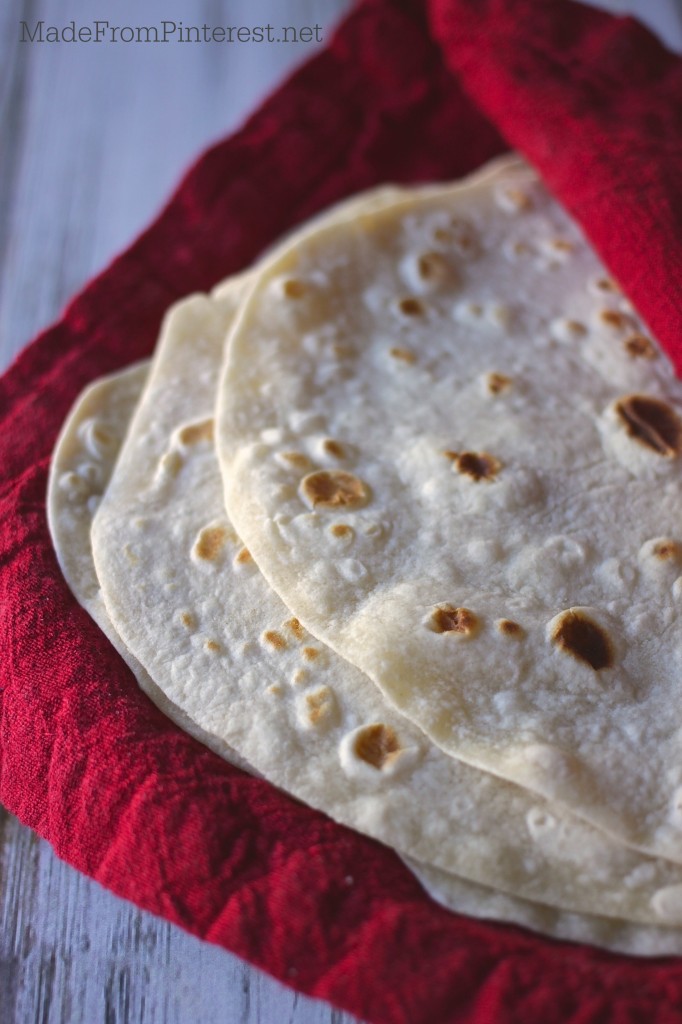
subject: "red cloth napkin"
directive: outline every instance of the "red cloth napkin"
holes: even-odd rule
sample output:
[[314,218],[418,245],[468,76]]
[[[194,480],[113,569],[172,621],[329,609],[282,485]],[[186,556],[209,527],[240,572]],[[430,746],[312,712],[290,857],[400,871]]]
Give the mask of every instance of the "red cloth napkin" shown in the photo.
[[[680,366],[680,293],[677,278],[682,233],[679,87],[682,66],[633,21],[618,21],[564,0],[432,0],[432,30],[419,0],[368,0],[348,18],[327,49],[296,73],[235,135],[200,158],[153,226],[70,304],[61,321],[26,349],[0,383],[0,800],[53,845],[59,856],[122,896],[249,960],[302,991],[328,1000],[376,1024],[677,1022],[682,1001],[682,968],[676,960],[641,961],[540,938],[515,927],[483,923],[449,914],[429,900],[395,855],[226,764],[170,724],[139,691],[130,673],[66,589],[51,549],[45,518],[46,475],[54,439],[71,403],[87,381],[151,352],[164,308],[178,297],[244,267],[282,231],[337,198],[384,180],[412,181],[458,177],[506,147],[480,109],[536,163],[555,192],[578,218]],[[453,70],[479,106],[464,96]]]

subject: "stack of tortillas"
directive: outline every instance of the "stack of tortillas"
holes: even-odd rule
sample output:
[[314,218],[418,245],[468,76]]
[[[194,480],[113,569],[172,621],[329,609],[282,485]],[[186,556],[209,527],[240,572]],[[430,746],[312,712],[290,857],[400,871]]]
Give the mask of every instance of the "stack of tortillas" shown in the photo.
[[49,515],[55,546],[68,583],[164,712],[215,750],[334,818],[395,848],[435,897],[463,913],[517,922],[550,934],[642,954],[682,953],[682,619],[682,388],[665,357],[573,223],[523,162],[509,158],[456,185],[375,191],[337,208],[298,231],[250,272],[169,310],[153,360],[92,385],[77,403],[56,447],[50,480]]

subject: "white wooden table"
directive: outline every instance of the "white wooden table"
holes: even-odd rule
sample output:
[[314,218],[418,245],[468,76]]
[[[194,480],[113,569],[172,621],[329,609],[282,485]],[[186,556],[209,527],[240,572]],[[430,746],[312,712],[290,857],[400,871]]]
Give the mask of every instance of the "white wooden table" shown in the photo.
[[[287,69],[313,52],[312,44],[242,43],[227,48],[218,44],[106,45],[20,43],[20,21],[88,24],[97,18],[123,25],[156,23],[162,19],[216,25],[320,25],[324,36],[351,0],[144,0],[0,0],[0,370],[36,332],[56,318],[67,299],[148,223],[191,160],[205,145],[232,130]],[[220,949],[201,942],[118,899],[58,860],[49,847],[0,808],[0,1024],[321,1024],[351,1024],[351,1017],[291,992]],[[677,0],[603,0],[601,5],[638,14],[682,50],[682,15]]]

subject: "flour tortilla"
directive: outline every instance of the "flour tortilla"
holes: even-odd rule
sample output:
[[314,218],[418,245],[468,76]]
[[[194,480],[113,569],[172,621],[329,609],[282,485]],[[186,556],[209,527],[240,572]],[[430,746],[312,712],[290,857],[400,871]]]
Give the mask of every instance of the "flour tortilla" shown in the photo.
[[403,858],[406,865],[416,876],[430,896],[449,910],[475,918],[519,925],[552,938],[600,946],[609,950],[639,956],[665,956],[682,954],[682,931],[649,927],[606,918],[572,913],[517,898],[496,890],[478,885],[408,858]]
[[[682,622],[679,612],[682,595],[682,384],[576,227],[525,164],[509,162],[464,186],[445,187],[333,225],[317,226],[263,266],[232,335],[219,401],[218,444],[229,514],[268,581],[311,633],[372,678],[398,710],[420,725],[446,752],[543,795],[637,848],[682,861]],[[303,469],[283,463],[282,454],[295,451],[310,461]]]
[[93,553],[107,611],[124,642],[170,700],[204,732],[227,743],[266,778],[303,801],[413,857],[482,884],[553,905],[656,924],[673,925],[682,922],[682,874],[676,865],[640,856],[569,816],[558,814],[522,790],[451,759],[389,707],[368,679],[311,638],[266,584],[224,513],[220,476],[211,433],[214,398],[223,339],[240,298],[240,284],[217,300],[197,295],[175,307],[166,319],[149,381],[92,527]]
[[51,460],[47,497],[48,524],[55,552],[65,579],[80,605],[85,609],[132,671],[141,689],[175,724],[230,762],[247,770],[244,759],[218,736],[205,733],[178,707],[170,701],[124,644],[108,616],[95,570],[90,539],[92,519],[110,479],[125,434],[147,379],[150,362],[143,362],[98,380],[85,389],[73,407],[62,428]]
[[[214,737],[204,733],[168,700],[122,644],[107,615],[96,578],[89,536],[90,520],[111,475],[120,444],[146,380],[148,364],[140,364],[92,384],[77,401],[63,429],[53,457],[48,502],[51,531],[63,571],[75,596],[100,626],[131,667],[144,691],[172,718],[227,759],[234,760],[234,752]],[[547,935],[600,945],[613,950],[641,955],[663,955],[682,953],[682,933],[673,929],[662,929],[572,914],[511,897],[407,859],[406,863],[434,898],[452,910],[473,916],[521,924]]]
[[[231,760],[235,752],[227,752],[226,745],[200,730],[179,709],[170,704],[139,663],[131,656],[112,627],[99,591],[89,538],[90,520],[110,477],[118,451],[146,379],[148,368],[146,362],[100,380],[86,389],[75,405],[62,431],[53,457],[48,494],[50,527],[62,568],[72,590],[132,668],[145,692],[178,723]],[[672,929],[660,929],[562,912],[502,894],[410,860],[405,863],[414,872],[431,895],[450,909],[473,916],[521,924],[547,935],[600,945],[613,950],[643,955],[662,955],[682,952],[682,933]]]

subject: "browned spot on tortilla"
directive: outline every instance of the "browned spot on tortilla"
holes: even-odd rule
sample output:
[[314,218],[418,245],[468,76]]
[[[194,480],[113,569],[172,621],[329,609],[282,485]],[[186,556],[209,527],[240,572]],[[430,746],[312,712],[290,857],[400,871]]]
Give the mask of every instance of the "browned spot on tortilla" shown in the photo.
[[682,557],[682,546],[676,541],[672,539],[664,539],[653,545],[652,552],[655,557],[662,561],[679,561]]
[[301,481],[300,492],[305,501],[313,508],[356,508],[366,504],[369,496],[369,491],[366,485],[358,478],[351,474],[344,471],[323,471],[310,473]]
[[558,649],[591,667],[596,671],[611,667],[613,663],[613,651],[610,639],[604,629],[581,611],[570,609],[560,614],[554,624],[550,638],[552,642]]
[[308,661],[312,661],[318,658],[321,653],[320,649],[308,646],[307,646],[302,649],[302,655],[304,659]]
[[322,448],[324,453],[338,459],[343,459],[345,456],[345,451],[342,445],[334,439],[325,439],[322,444]]
[[586,327],[579,321],[569,319],[565,323],[565,327],[569,332],[577,337],[584,336],[587,332]]
[[336,523],[338,524],[333,524],[330,528],[332,534],[336,537],[343,537],[351,535],[353,533],[353,529],[349,525],[341,523]]
[[221,645],[217,641],[209,639],[205,644],[206,649],[212,652],[221,652]]
[[442,243],[447,243],[453,241],[453,232],[446,228],[438,227],[434,230],[433,235],[434,239]]
[[114,435],[100,424],[96,424],[92,430],[92,435],[96,441],[104,445],[110,444],[114,439]]
[[350,358],[355,354],[354,350],[350,345],[342,343],[333,343],[332,349],[337,358],[341,359]]
[[596,288],[600,291],[607,293],[620,293],[620,289],[616,282],[611,277],[600,277],[595,283]]
[[460,453],[448,450],[443,453],[453,462],[453,468],[461,474],[469,476],[476,482],[483,480],[493,480],[503,465],[501,461],[487,453],[464,452]]
[[418,299],[411,297],[402,298],[398,303],[398,307],[401,313],[406,316],[419,316],[423,314],[424,310],[423,304]]
[[263,633],[263,640],[277,650],[282,650],[287,648],[287,641],[278,631],[270,630]]
[[279,458],[296,468],[301,469],[307,469],[310,465],[310,459],[303,453],[295,451],[287,451],[280,454]]
[[552,249],[558,252],[572,252],[574,249],[574,244],[568,240],[562,239],[554,239],[549,243]]
[[214,423],[213,419],[208,419],[203,421],[188,425],[182,428],[179,433],[179,439],[182,444],[187,446],[195,444],[201,441],[212,441],[214,437]]
[[499,394],[507,390],[511,387],[512,381],[509,377],[503,374],[495,372],[487,374],[486,382],[488,390],[491,394]]
[[211,561],[216,559],[224,547],[227,536],[227,530],[221,526],[207,527],[200,532],[195,548],[196,555],[202,559]]
[[444,256],[436,252],[427,252],[420,255],[417,260],[417,271],[420,277],[426,281],[442,281],[451,276],[451,268]]
[[519,189],[508,187],[504,189],[504,197],[518,210],[526,210],[532,207],[532,200],[528,194]]
[[267,687],[267,692],[273,695],[278,697],[282,695],[284,691],[282,685],[275,683]]
[[334,694],[330,687],[324,686],[313,693],[306,695],[305,700],[307,708],[308,719],[312,725],[322,726],[323,725],[329,725],[336,716],[336,703]]
[[496,625],[499,631],[504,635],[510,637],[519,638],[524,635],[525,632],[522,626],[521,626],[515,621],[503,618],[497,621]]
[[305,629],[297,618],[292,618],[285,624],[298,640],[302,640],[305,635]]
[[395,758],[401,749],[396,733],[392,727],[382,724],[373,724],[359,731],[356,737],[354,745],[354,752],[359,758],[378,770],[391,763]]
[[477,633],[480,625],[478,618],[472,611],[464,607],[456,607],[450,604],[445,604],[435,609],[431,616],[431,621],[434,631],[440,633],[453,633],[471,637]]
[[414,364],[416,361],[416,355],[410,350],[403,347],[392,347],[389,351],[390,355],[394,358],[409,364]]
[[656,350],[651,340],[642,334],[633,334],[624,340],[623,344],[626,351],[632,358],[642,358],[650,360],[656,358],[657,354]]
[[615,410],[625,427],[629,435],[659,455],[669,458],[677,456],[682,449],[682,424],[676,412],[663,401],[643,395],[633,394],[620,399],[615,406]]
[[246,564],[253,561],[252,555],[246,547],[242,547],[237,553],[235,557],[235,561],[239,564]]
[[617,330],[621,330],[631,324],[631,318],[619,311],[610,309],[606,309],[599,312],[599,318],[604,324]]
[[190,612],[182,612],[180,617],[183,624],[186,628],[190,629],[194,629],[196,626],[196,617]]
[[283,282],[283,286],[282,287],[284,295],[288,298],[295,299],[301,298],[305,293],[306,289],[304,282],[294,278],[289,278]]

